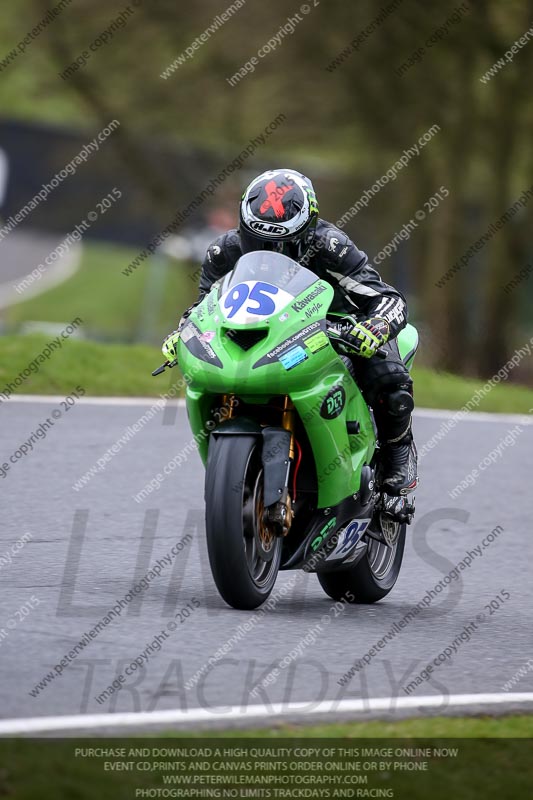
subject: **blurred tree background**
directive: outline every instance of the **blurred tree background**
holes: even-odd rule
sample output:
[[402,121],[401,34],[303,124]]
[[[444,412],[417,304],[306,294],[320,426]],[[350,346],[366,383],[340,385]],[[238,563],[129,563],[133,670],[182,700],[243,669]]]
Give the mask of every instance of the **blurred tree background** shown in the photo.
[[[160,74],[232,4],[223,0],[205,0],[196,4],[178,4],[173,0],[148,0],[129,6],[109,0],[72,0],[31,45],[0,70],[0,106],[2,118],[88,132],[99,130],[115,117],[122,124],[106,145],[143,209],[161,228],[281,113],[287,119],[191,219],[191,227],[205,225],[209,209],[226,209],[236,225],[236,206],[241,190],[254,172],[269,166],[289,166],[306,172],[316,183],[323,217],[336,221],[434,124],[441,130],[346,226],[346,231],[372,259],[443,185],[450,194],[379,267],[382,276],[408,294],[412,318],[422,333],[422,358],[427,365],[464,374],[490,376],[532,335],[533,281],[524,279],[512,292],[503,289],[532,260],[533,199],[517,212],[465,266],[439,286],[439,280],[533,183],[533,102],[528,81],[533,65],[533,38],[486,83],[479,79],[533,24],[533,0],[428,3],[415,0],[346,3],[342,0],[309,0],[304,13],[299,3],[247,1],[165,80]],[[52,6],[43,0],[20,0],[4,7],[0,24],[0,63]],[[141,265],[133,276],[123,277],[119,271],[147,242],[132,224],[133,251],[116,255],[108,292],[122,294],[146,279],[147,265]],[[128,7],[132,12],[123,26],[66,80],[59,76]],[[259,59],[254,71],[231,86],[227,81],[298,13],[300,20],[269,54]],[[175,317],[194,296],[194,280],[187,280],[167,306],[161,329],[171,328]],[[106,295],[106,277],[92,252],[90,273],[100,280],[99,293]],[[30,300],[6,310],[7,325],[23,318]],[[189,256],[187,266],[173,262],[173,268],[194,277],[197,260]],[[182,170],[168,169],[171,150],[182,154]],[[524,362],[510,377],[531,378]],[[384,19],[358,41],[359,35],[380,15]],[[143,337],[141,324],[131,338]],[[61,288],[67,297],[69,280]]]

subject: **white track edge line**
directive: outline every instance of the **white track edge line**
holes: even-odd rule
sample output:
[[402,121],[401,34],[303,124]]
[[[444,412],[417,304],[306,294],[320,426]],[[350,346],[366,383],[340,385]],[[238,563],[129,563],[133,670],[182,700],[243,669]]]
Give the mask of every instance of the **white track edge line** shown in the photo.
[[[105,396],[83,397],[78,399],[76,404],[103,406],[151,406],[162,399],[161,395],[151,397],[119,397]],[[65,399],[64,396],[50,395],[14,395],[6,401],[0,401],[0,410],[3,404],[18,403],[56,403]],[[165,401],[170,405],[185,406],[185,400],[182,398],[176,398]]]
[[23,293],[17,293],[15,287],[31,277],[31,273],[4,283],[0,284],[0,309],[5,309],[46,292],[69,279],[78,271],[81,261],[81,245],[74,245],[72,249],[63,256],[43,274],[39,277],[39,282],[32,286],[25,288]]
[[[131,728],[136,726],[181,723],[196,723],[256,719],[267,719],[299,716],[300,720],[307,716],[356,712],[367,712],[417,710],[432,708],[441,713],[451,707],[456,708],[475,706],[496,706],[516,704],[533,704],[533,692],[527,693],[488,693],[451,695],[448,699],[437,696],[355,699],[319,701],[313,708],[313,701],[287,704],[275,703],[269,706],[254,705],[243,709],[237,706],[219,710],[196,708],[185,711],[176,709],[147,712],[132,712],[32,717],[0,720],[0,735],[5,735],[102,728]],[[444,699],[445,705],[440,705]]]
[[[457,420],[457,424],[470,421],[475,422],[490,422],[494,423],[513,422],[519,421],[526,425],[533,424],[533,415],[525,413],[510,413],[490,412],[472,411],[470,412],[464,412],[464,416]],[[414,413],[414,417],[440,419],[449,419],[455,416],[459,411],[439,409],[415,408]]]
[[[162,398],[161,396],[147,397],[130,397],[96,396],[80,398],[77,403],[86,405],[107,406],[150,406]],[[519,421],[523,424],[533,424],[533,417],[526,414],[489,412],[473,412],[467,412],[462,419],[458,420],[458,425],[462,422],[490,422],[494,423],[515,422]],[[0,401],[0,410],[3,404],[22,403],[56,403],[64,400],[64,396],[48,395],[29,395],[19,394],[11,397],[6,401]],[[415,408],[414,417],[441,419],[451,419],[458,411],[443,409]],[[181,398],[167,400],[168,405],[185,406],[185,400]]]

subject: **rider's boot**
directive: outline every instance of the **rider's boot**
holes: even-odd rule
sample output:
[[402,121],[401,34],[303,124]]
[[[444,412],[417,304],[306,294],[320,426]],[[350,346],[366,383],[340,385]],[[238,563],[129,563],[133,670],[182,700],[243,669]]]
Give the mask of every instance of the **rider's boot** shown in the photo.
[[410,418],[407,427],[397,436],[386,438],[381,450],[382,477],[381,484],[383,489],[387,494],[395,496],[405,495],[413,491],[416,487],[418,482],[417,469],[417,453],[411,430],[411,422]]

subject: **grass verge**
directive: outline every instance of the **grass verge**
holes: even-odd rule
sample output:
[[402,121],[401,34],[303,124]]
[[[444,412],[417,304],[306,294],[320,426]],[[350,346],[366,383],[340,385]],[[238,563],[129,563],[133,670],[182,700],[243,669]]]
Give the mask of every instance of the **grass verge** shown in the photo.
[[[533,738],[533,716],[525,715],[493,716],[476,717],[424,717],[394,721],[347,722],[306,726],[282,724],[266,729],[259,728],[238,731],[238,736],[244,738],[326,738],[331,737],[372,738],[462,738]],[[219,733],[209,733],[210,738],[235,736],[236,732],[224,731]]]
[[[25,800],[71,800],[120,800],[138,797],[289,797],[393,797],[414,800],[448,800],[451,796],[467,800],[492,800],[530,798],[533,769],[530,739],[519,738],[531,735],[531,717],[510,716],[501,718],[448,718],[301,727],[281,726],[273,731],[226,732],[217,734],[160,735],[139,738],[87,739],[0,739],[0,795]],[[333,786],[328,781],[335,774],[339,782]],[[97,753],[96,748],[110,748],[104,753]],[[212,784],[210,776],[223,778]],[[304,748],[313,748],[305,757]],[[342,764],[344,770],[330,768]],[[363,748],[379,749],[364,753]],[[406,769],[407,763],[419,767]]]
[[[16,391],[25,394],[68,394],[75,385],[84,386],[88,395],[145,396],[156,396],[167,390],[171,382],[176,380],[177,370],[156,378],[151,377],[152,370],[163,362],[160,348],[142,345],[119,345],[103,344],[71,338],[42,365],[21,382]],[[416,404],[420,407],[434,408],[459,409],[484,385],[481,381],[468,380],[457,376],[434,372],[424,368],[415,368],[413,372]],[[0,392],[23,372],[53,337],[33,334],[25,336],[6,336],[0,338]],[[533,406],[533,391],[525,387],[501,384],[494,387],[479,403],[478,411],[527,414]]]
[[77,316],[83,318],[85,329],[91,337],[103,340],[133,342],[141,336],[151,340],[163,337],[179,318],[182,310],[196,300],[198,277],[193,274],[198,267],[179,262],[146,261],[132,275],[126,276],[121,272],[138,253],[132,249],[104,244],[91,243],[83,246],[80,269],[66,281],[42,293],[9,307],[5,313],[8,330],[17,332],[24,323],[36,321],[64,325]]

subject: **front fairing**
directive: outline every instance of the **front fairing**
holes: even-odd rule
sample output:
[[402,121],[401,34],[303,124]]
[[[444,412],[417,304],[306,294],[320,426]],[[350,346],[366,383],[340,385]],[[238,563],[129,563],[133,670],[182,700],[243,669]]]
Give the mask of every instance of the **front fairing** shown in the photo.
[[[359,489],[361,467],[371,460],[375,445],[373,425],[368,408],[343,362],[334,351],[326,334],[326,315],[333,299],[333,288],[313,273],[282,255],[270,253],[252,253],[241,258],[234,270],[222,279],[193,311],[182,333],[178,348],[178,360],[187,380],[186,400],[189,417],[201,457],[206,461],[209,428],[215,396],[234,394],[247,403],[268,404],[273,397],[289,395],[307,432],[316,465],[319,507],[332,506]],[[355,420],[361,425],[358,436],[348,435],[346,422]]]

